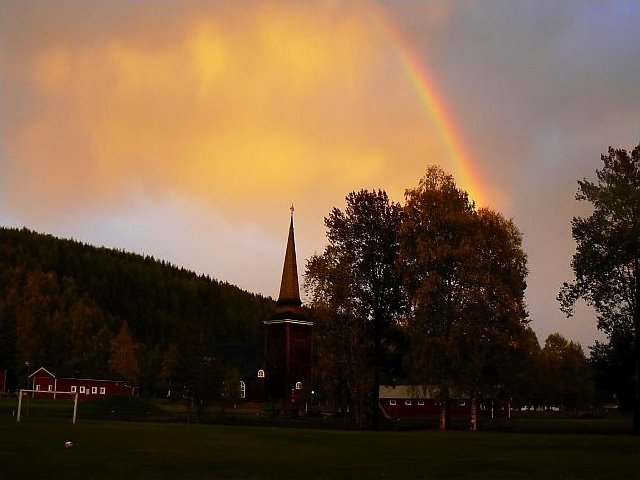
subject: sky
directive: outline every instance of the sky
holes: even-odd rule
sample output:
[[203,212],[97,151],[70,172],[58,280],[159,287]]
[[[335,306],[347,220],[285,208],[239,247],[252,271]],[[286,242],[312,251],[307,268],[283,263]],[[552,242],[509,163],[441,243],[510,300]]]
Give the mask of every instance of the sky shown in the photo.
[[635,0],[573,1],[569,0],[341,1],[61,1],[0,1],[0,223],[148,255],[270,297],[278,295],[291,208],[294,204],[299,275],[312,254],[322,252],[326,243],[324,219],[351,191],[381,189],[403,204],[405,189],[415,188],[429,165],[439,164],[481,206],[489,207],[512,219],[522,233],[530,269],[526,298],[531,324],[541,344],[549,333],[558,332],[585,347],[607,338],[596,329],[595,312],[583,304],[569,320],[559,310],[556,296],[564,281],[573,280],[570,259],[576,248],[569,229],[572,216],[589,214],[589,207],[575,201],[578,179],[593,179],[609,146],[630,150],[640,142],[640,3]]

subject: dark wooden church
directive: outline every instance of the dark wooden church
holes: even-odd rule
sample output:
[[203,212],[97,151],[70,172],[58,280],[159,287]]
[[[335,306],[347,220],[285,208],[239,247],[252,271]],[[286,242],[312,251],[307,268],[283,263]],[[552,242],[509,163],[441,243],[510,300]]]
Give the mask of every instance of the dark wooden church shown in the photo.
[[310,385],[312,362],[312,330],[313,324],[305,315],[300,297],[294,234],[293,211],[292,206],[290,224],[279,296],[274,315],[263,322],[265,327],[265,379],[267,394],[271,399],[289,400],[295,402],[303,389],[309,390]]

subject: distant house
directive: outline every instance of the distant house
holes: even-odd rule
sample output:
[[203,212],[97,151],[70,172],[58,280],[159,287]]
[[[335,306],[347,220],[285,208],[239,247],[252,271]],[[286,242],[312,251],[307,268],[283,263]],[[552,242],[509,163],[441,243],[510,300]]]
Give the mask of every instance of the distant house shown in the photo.
[[[379,392],[380,404],[387,416],[392,417],[400,417],[423,416],[439,415],[440,411],[439,390],[436,385],[399,385],[395,386],[379,386]],[[469,396],[465,393],[453,391],[449,406],[451,415],[466,415],[470,413],[469,402]]]
[[[380,385],[379,390],[380,405],[386,415],[393,418],[404,417],[439,416],[441,407],[438,385],[408,385],[386,386]],[[450,391],[449,400],[449,415],[456,417],[470,416],[471,412],[470,396],[465,390],[455,388]],[[492,399],[478,399],[478,414],[491,417],[507,415],[506,409],[494,405]]]
[[34,390],[32,396],[38,398],[58,398],[69,395],[61,394],[55,392],[63,392],[78,393],[79,400],[119,394],[123,395],[138,396],[138,387],[129,385],[123,380],[78,378],[70,377],[58,377],[44,367],[41,367],[29,376],[29,383],[30,389]]

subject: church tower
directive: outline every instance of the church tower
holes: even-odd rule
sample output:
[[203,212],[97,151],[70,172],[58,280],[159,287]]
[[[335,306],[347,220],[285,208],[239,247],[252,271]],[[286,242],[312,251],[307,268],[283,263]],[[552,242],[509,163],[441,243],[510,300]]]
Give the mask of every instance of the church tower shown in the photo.
[[296,398],[302,388],[307,387],[311,376],[312,344],[312,330],[313,322],[306,320],[300,297],[296,255],[292,205],[291,210],[291,217],[279,295],[273,317],[263,322],[265,326],[265,344],[266,378],[267,392],[272,399],[285,399]]

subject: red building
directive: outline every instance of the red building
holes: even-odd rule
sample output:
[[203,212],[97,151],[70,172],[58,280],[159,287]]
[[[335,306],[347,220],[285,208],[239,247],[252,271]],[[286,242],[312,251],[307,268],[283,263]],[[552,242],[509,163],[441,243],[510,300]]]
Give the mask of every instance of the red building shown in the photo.
[[36,391],[32,393],[32,397],[43,398],[59,398],[62,394],[54,392],[64,392],[77,393],[80,400],[119,394],[123,395],[138,396],[138,387],[128,385],[124,380],[96,379],[65,377],[57,377],[50,371],[43,367],[41,367],[29,376],[29,388]]
[[[395,386],[379,386],[379,392],[380,404],[386,415],[392,418],[404,417],[439,416],[441,409],[439,394],[439,389],[437,385],[399,385]],[[465,391],[455,388],[450,391],[449,406],[449,415],[456,417],[469,417],[471,413],[471,407],[470,396]],[[478,403],[478,415],[491,417],[508,415],[503,408],[499,409],[491,399],[480,399]]]

